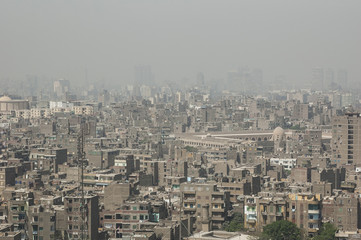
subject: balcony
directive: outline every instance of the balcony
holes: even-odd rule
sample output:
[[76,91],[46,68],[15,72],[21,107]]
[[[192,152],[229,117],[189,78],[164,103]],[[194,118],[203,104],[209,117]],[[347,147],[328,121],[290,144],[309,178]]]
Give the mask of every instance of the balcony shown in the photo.
[[183,207],[183,211],[187,212],[192,211],[196,211],[196,207],[192,206],[194,207],[188,207],[190,206],[186,207]]
[[309,219],[308,222],[311,223],[317,223],[321,220],[319,219]]
[[214,212],[223,212],[226,210],[223,208],[211,208],[211,211]]
[[224,217],[220,216],[212,216],[212,220],[215,221],[224,221],[225,220]]
[[311,233],[315,233],[320,229],[318,228],[308,228],[308,232]]
[[308,213],[311,214],[320,214],[320,210],[318,209],[316,210],[308,210]]
[[244,205],[249,206],[256,206],[256,203],[254,202],[248,202]]
[[220,203],[220,204],[224,203],[224,200],[220,198],[212,198],[212,203]]
[[257,211],[252,209],[248,210],[246,210],[245,213],[245,215],[257,215]]
[[251,218],[253,219],[249,219],[245,220],[247,221],[247,223],[251,224],[255,224],[256,223],[256,219],[255,219]]
[[283,216],[283,213],[281,212],[276,212],[276,216],[281,217],[279,216]]

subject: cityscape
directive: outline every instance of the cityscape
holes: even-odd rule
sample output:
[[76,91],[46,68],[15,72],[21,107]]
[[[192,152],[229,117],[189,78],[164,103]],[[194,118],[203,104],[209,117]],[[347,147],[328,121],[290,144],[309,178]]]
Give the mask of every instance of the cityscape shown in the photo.
[[[250,36],[257,21],[239,39],[235,29],[225,30],[216,25],[210,30],[203,23],[207,21],[222,24],[231,24],[233,18],[253,19],[253,13],[267,11],[251,1],[229,2],[212,1],[177,2],[173,5],[164,1],[127,1],[56,3],[37,0],[33,2],[7,1],[0,3],[0,27],[4,27],[4,37],[0,44],[3,48],[0,58],[0,152],[0,240],[116,240],[339,240],[361,239],[361,101],[360,46],[353,44],[361,40],[361,30],[353,20],[361,20],[357,2],[333,3],[322,0],[297,3],[298,8],[288,5],[285,0],[262,1],[273,11],[286,10],[296,15],[289,18],[297,25],[300,16],[309,12],[310,18],[299,31],[311,29],[310,21],[336,21],[332,15],[318,16],[324,7],[345,16],[342,27],[335,26],[331,32],[348,31],[339,43],[337,37],[331,38],[324,48],[318,45],[305,61],[299,54],[296,62],[285,52],[266,64],[260,45],[240,44],[239,49],[255,49],[254,58],[245,51],[241,61],[231,53],[229,59],[218,57],[215,50],[212,61],[207,55],[196,58],[203,46],[197,44],[206,36],[210,37],[203,50],[207,53],[209,44],[227,53],[237,52],[229,41],[230,49],[226,48],[228,40],[216,37],[234,37],[237,41]],[[274,28],[277,41],[292,42],[293,29],[282,25]],[[54,39],[45,47],[44,35],[79,31],[79,36],[71,35],[75,39]],[[121,39],[129,43],[128,49],[140,49],[138,53],[119,49],[113,41]],[[351,51],[330,60],[327,54],[331,45],[334,52]],[[41,43],[33,46],[35,55],[17,58],[29,50],[32,41]],[[304,35],[305,45],[332,35],[320,36],[310,40]],[[98,19],[78,19],[77,9],[81,17],[97,13]],[[242,16],[226,15],[244,7]],[[93,46],[80,58],[83,46]],[[18,33],[29,34],[27,38],[15,39]],[[278,17],[260,21],[278,22]],[[21,15],[27,17],[17,22],[14,18]],[[175,56],[164,59],[168,50]],[[51,27],[44,31],[48,17]],[[174,48],[160,47],[165,44],[178,46]],[[187,39],[192,31],[196,32],[193,39]],[[150,47],[159,41],[159,49]],[[130,22],[125,29],[122,20]],[[326,28],[317,31],[330,34]],[[172,39],[183,35],[185,40]],[[114,33],[119,31],[123,34],[121,38]],[[282,44],[273,47],[281,51]],[[119,57],[119,63],[114,63],[115,56]],[[116,19],[120,22],[107,25]],[[81,40],[90,36],[89,42]],[[47,47],[55,52],[47,53]],[[32,25],[28,33],[24,30]],[[74,40],[74,46],[67,45]],[[223,45],[216,46],[219,40]]]

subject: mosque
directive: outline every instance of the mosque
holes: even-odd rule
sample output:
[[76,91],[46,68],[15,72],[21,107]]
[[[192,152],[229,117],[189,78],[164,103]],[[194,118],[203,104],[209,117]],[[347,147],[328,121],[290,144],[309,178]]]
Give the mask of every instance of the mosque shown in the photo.
[[0,97],[0,112],[9,112],[17,110],[29,109],[29,102],[26,100],[17,100],[19,99],[14,100],[10,98],[11,97],[5,95],[5,96]]

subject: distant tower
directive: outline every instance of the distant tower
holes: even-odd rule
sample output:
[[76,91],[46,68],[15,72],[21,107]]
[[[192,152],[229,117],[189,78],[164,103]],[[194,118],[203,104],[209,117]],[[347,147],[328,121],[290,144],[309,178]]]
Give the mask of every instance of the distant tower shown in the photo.
[[201,72],[200,71],[197,75],[197,85],[201,87],[205,85],[205,78],[203,73]]
[[28,75],[26,76],[26,80],[27,94],[30,96],[35,96],[37,95],[38,87],[38,77],[35,75]]
[[329,68],[330,69],[325,70],[324,79],[324,88],[330,90],[331,86],[334,85],[334,70]]
[[348,74],[346,70],[344,69],[342,69],[338,71],[337,78],[337,83],[340,84],[343,89],[347,89],[348,87]]
[[252,78],[254,82],[255,85],[256,83],[257,87],[262,86],[263,82],[263,73],[262,69],[257,68],[253,70],[252,74]]
[[134,71],[135,85],[139,86],[144,85],[151,85],[154,77],[152,71],[151,66],[147,65],[136,65]]
[[317,90],[323,90],[324,88],[324,69],[320,67],[314,67],[312,70],[312,80],[311,85],[312,89]]
[[60,79],[55,81],[54,80],[53,86],[55,95],[59,98],[61,98],[65,96],[65,92],[66,93],[70,91],[70,84],[69,80]]

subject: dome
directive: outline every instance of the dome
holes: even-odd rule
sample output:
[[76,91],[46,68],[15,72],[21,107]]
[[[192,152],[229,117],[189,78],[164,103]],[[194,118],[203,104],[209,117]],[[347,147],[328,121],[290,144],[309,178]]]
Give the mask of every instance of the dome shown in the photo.
[[283,135],[284,135],[284,131],[283,128],[279,127],[278,127],[274,130],[273,134],[273,138],[274,140],[278,139],[282,139]]
[[11,98],[7,96],[4,96],[0,98],[0,102],[4,102],[11,101],[13,100]]

